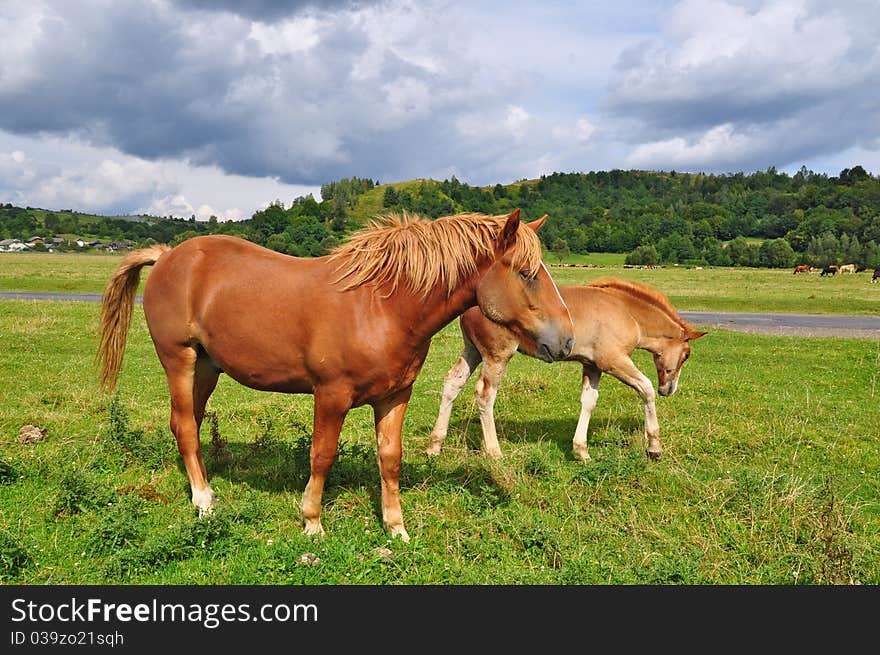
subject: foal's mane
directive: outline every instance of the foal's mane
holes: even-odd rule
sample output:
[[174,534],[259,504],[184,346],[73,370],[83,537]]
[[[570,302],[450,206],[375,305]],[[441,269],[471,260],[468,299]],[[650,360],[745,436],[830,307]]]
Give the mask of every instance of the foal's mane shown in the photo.
[[[425,296],[438,285],[444,284],[449,296],[465,278],[474,273],[480,260],[495,257],[495,243],[508,217],[504,215],[460,214],[431,220],[405,212],[377,216],[369,225],[332,251],[330,261],[337,264],[337,282],[343,282],[345,291],[372,281],[380,286],[390,285],[389,296],[402,284],[412,292]],[[520,270],[528,271],[531,277],[538,274],[542,257],[540,240],[535,232],[521,224],[516,234],[516,245],[513,255],[513,266]]]
[[692,330],[691,326],[680,316],[665,294],[653,287],[643,283],[631,280],[624,280],[612,277],[601,277],[590,282],[588,286],[618,291],[629,295],[636,299],[654,307],[663,313],[686,332]]

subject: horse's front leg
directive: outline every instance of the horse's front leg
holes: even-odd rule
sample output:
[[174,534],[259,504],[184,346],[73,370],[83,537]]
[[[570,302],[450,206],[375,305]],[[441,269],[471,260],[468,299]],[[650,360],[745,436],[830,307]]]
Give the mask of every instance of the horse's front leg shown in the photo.
[[314,412],[313,437],[310,452],[310,460],[311,470],[309,479],[303,494],[302,507],[305,534],[322,536],[324,532],[321,522],[322,497],[325,481],[336,455],[340,432],[351,403],[350,394],[316,390],[314,397]]
[[591,415],[597,404],[599,393],[599,383],[602,375],[601,370],[591,364],[583,363],[581,402],[581,410],[572,443],[572,453],[582,461],[589,461],[591,458],[588,451],[587,442],[588,429]]
[[483,436],[483,447],[486,454],[493,459],[498,459],[503,456],[499,445],[494,417],[494,404],[502,376],[510,357],[496,359],[484,358],[480,376],[475,385],[475,392]]
[[660,432],[655,403],[656,395],[653,384],[649,378],[642,373],[629,358],[624,361],[617,362],[607,371],[635,390],[643,401],[645,414],[645,435],[647,442],[646,454],[650,458],[656,460],[660,459],[662,451],[660,436]]
[[400,536],[406,543],[410,539],[403,522],[400,500],[399,477],[402,454],[402,426],[412,389],[410,385],[393,396],[374,405],[375,426],[381,482],[383,524],[393,537]]

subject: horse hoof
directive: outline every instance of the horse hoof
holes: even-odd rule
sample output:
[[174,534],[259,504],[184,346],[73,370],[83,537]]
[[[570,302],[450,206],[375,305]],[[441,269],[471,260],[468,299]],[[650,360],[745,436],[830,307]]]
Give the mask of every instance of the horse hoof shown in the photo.
[[583,462],[591,461],[591,457],[588,452],[586,448],[575,448],[572,452],[576,459],[578,459]]
[[492,459],[499,460],[503,458],[503,453],[498,449],[490,449],[485,451],[485,454]]
[[431,456],[436,456],[440,454],[441,449],[439,445],[430,445],[425,451],[426,455]]
[[409,543],[410,538],[405,528],[401,527],[399,528],[395,528],[390,530],[392,538],[400,537],[404,543]]
[[654,461],[657,461],[661,459],[661,451],[655,451],[647,450],[646,453],[648,458]]
[[203,490],[192,493],[192,502],[198,510],[198,514],[199,518],[213,513],[214,507],[219,503],[219,499],[210,487],[208,487]]
[[303,532],[305,535],[323,537],[325,536],[325,532],[320,522],[321,521],[307,521],[304,527]]

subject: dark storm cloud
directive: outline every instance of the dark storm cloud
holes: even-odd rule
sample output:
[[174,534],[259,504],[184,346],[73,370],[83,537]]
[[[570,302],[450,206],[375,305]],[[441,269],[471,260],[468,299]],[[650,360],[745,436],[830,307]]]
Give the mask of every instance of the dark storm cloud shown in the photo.
[[[318,184],[352,174],[392,179],[426,175],[450,165],[455,151],[455,115],[505,104],[496,86],[483,84],[441,29],[427,35],[414,27],[404,31],[392,45],[382,41],[388,32],[384,16],[339,13],[321,20],[311,16],[270,25],[253,23],[231,13],[182,12],[174,6],[158,2],[125,3],[111,2],[76,5],[53,2],[19,55],[19,76],[0,81],[0,128],[15,134],[73,136],[94,146],[109,146],[145,159],[180,158],[247,176],[270,176],[291,184]],[[400,20],[419,22],[410,9],[403,9]],[[270,3],[255,3],[252,8],[270,12]]]
[[355,0],[174,0],[174,4],[184,9],[191,9],[214,12],[221,11],[233,13],[251,20],[264,21],[272,21],[288,17],[307,9],[326,11],[331,10],[355,8],[369,3]]

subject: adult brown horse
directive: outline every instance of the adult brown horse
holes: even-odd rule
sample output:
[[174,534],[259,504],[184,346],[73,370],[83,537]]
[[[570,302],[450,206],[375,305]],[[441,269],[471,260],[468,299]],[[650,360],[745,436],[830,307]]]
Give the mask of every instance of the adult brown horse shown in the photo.
[[303,494],[302,509],[306,534],[324,534],[320,518],[324,482],[336,455],[340,431],[349,409],[367,404],[373,407],[381,478],[383,523],[392,535],[408,540],[400,508],[399,481],[402,424],[413,384],[425,360],[432,336],[467,308],[476,306],[489,317],[535,345],[536,356],[546,361],[565,358],[573,346],[571,317],[541,258],[541,246],[536,232],[547,216],[522,227],[518,209],[508,216],[456,215],[431,221],[408,215],[379,218],[327,256],[310,259],[287,256],[238,238],[217,235],[192,238],[173,248],[154,246],[126,255],[104,291],[99,352],[102,385],[113,390],[119,373],[136,290],[142,266],[155,265],[142,293],[146,322],[167,378],[171,403],[171,426],[189,478],[193,503],[201,514],[211,511],[215,499],[200,450],[199,432],[208,400],[222,372],[251,389],[314,395],[313,438],[310,453],[311,474]]
[[[681,318],[663,293],[646,284],[607,277],[595,280],[587,286],[564,286],[559,289],[570,311],[575,331],[575,345],[567,360],[580,362],[582,366],[581,412],[573,439],[573,453],[580,459],[588,461],[587,434],[590,417],[597,403],[601,374],[607,372],[634,389],[642,399],[645,411],[645,432],[648,456],[658,460],[662,452],[653,384],[632,362],[631,355],[636,348],[651,351],[658,376],[658,391],[661,396],[670,396],[676,391],[682,366],[690,353],[690,342],[707,333],[695,330]],[[517,350],[534,357],[535,344],[503,327],[485,320],[478,311],[468,310],[459,318],[465,347],[461,356],[445,377],[439,412],[430,437],[429,455],[438,455],[446,435],[453,402],[476,366],[482,361],[483,365],[475,390],[483,435],[484,449],[490,457],[501,457],[493,415],[495,397],[505,368]]]

